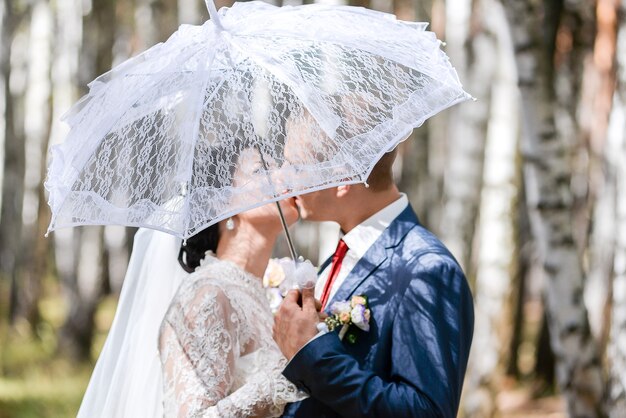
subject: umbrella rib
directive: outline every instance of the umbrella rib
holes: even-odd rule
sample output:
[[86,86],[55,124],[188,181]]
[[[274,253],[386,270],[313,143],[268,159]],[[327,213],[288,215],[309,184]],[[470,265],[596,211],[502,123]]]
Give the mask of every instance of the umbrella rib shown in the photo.
[[[333,44],[351,48],[357,50],[363,51],[375,56],[379,56],[391,61],[420,72],[434,80],[442,84],[456,88],[462,88],[462,86],[455,71],[453,74],[458,85],[451,84],[450,82],[440,80],[437,76],[433,75],[428,69],[420,69],[416,68],[407,62],[401,62],[396,58],[389,57],[389,54],[379,51],[375,52],[359,44],[359,46],[341,39],[334,40],[318,39],[300,35],[302,34],[287,34],[283,35],[277,34],[272,35],[260,33],[261,34],[247,35],[239,35],[238,38],[248,38],[252,40],[260,38],[266,39],[279,38],[295,38],[306,41]],[[443,53],[442,58],[447,60],[447,55],[440,49],[438,50]],[[449,69],[455,70],[453,66],[449,63]],[[423,31],[426,33],[433,33],[431,32]],[[441,43],[437,39],[436,42]],[[267,51],[271,51],[269,48]]]
[[[313,105],[311,98],[315,92],[311,90],[306,92],[286,75],[282,69],[269,63],[257,54],[253,53],[241,47],[231,38],[230,43],[242,53],[248,57],[270,74],[282,82],[290,88],[295,96],[305,105],[318,124],[331,139],[335,136],[336,129],[340,126],[341,122],[340,118],[325,105],[322,100],[315,100]],[[327,115],[322,117],[316,113],[323,112]],[[320,122],[325,119],[333,122],[328,123]],[[303,81],[302,86],[307,85]]]
[[[106,136],[111,133],[111,128],[126,114],[125,110],[121,110],[117,116],[108,124],[108,128],[100,130],[107,132],[92,144],[82,144],[78,143],[75,145],[82,145],[81,158],[77,155],[72,156],[73,164],[66,164],[64,169],[60,176],[64,178],[63,183],[68,184],[73,186],[82,172],[93,153],[100,145]],[[148,93],[152,88],[146,88],[139,97],[134,100],[131,105],[136,103]],[[168,73],[164,73],[156,80],[151,83],[150,87],[154,86],[166,77]],[[59,203],[57,213],[67,202],[67,193]],[[176,66],[173,60],[167,67],[168,68]],[[58,146],[63,145],[67,149],[67,140]],[[89,146],[88,151],[84,151],[86,146]],[[84,96],[88,96],[91,93],[88,93]],[[69,136],[73,130],[70,130]],[[192,53],[197,51],[190,51]]]
[[[211,57],[207,64],[208,71],[206,73],[206,78],[201,89],[199,91],[199,97],[198,102],[200,102],[200,106],[197,106],[197,112],[196,121],[193,125],[192,123],[193,129],[191,140],[193,144],[192,150],[195,150],[195,145],[197,142],[198,133],[200,128],[201,119],[205,102],[205,90],[211,75],[211,66],[217,54],[216,50],[212,50],[208,47],[207,52],[213,52]],[[192,153],[187,172],[188,173],[186,177],[191,184],[194,162],[193,151]],[[213,97],[222,85],[224,81],[222,79],[213,92],[206,101],[208,103]],[[189,198],[185,198],[184,205],[185,208],[183,213],[187,213],[189,209]],[[186,239],[189,228],[189,222],[184,227],[183,235]]]

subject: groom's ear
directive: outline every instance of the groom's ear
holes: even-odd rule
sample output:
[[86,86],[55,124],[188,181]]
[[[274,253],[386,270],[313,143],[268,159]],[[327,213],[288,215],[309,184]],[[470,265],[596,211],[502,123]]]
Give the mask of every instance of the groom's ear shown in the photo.
[[342,186],[337,186],[336,195],[336,197],[340,198],[346,196],[348,193],[350,189],[351,185],[340,185]]

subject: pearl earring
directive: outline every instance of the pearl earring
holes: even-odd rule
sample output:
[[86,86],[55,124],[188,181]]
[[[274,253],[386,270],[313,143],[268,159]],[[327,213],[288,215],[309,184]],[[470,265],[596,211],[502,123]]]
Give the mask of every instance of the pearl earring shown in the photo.
[[234,230],[235,229],[235,225],[234,221],[232,217],[230,217],[226,222],[226,229],[230,231]]

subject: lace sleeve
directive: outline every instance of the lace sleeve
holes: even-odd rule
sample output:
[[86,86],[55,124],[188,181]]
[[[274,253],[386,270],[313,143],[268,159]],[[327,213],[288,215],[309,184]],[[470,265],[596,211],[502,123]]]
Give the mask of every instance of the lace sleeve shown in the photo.
[[[284,408],[287,403],[299,401],[307,397],[303,392],[298,391],[296,387],[281,374],[285,361],[277,361],[277,356],[269,350],[262,350],[261,354],[262,358],[261,363],[265,369],[251,375],[246,384],[221,401],[214,407],[208,409],[203,417],[226,417],[233,418],[256,417],[279,417],[283,412]],[[272,355],[267,356],[268,352]]]
[[239,352],[236,323],[231,320],[228,298],[216,287],[204,286],[200,288],[191,287],[187,289],[181,288],[168,312],[162,325],[159,344],[164,380],[164,404],[165,416],[185,418],[203,416],[203,412],[215,405],[228,394],[232,384],[234,365]]

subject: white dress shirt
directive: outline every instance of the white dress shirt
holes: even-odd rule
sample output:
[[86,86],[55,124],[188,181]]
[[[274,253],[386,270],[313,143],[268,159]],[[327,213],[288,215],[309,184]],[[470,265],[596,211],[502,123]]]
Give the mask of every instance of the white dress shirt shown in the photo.
[[[341,285],[360,259],[377,239],[381,236],[383,232],[400,213],[405,210],[408,205],[408,197],[402,192],[400,198],[379,211],[355,227],[346,234],[341,237],[348,247],[348,250],[344,258],[338,274],[333,283],[328,300],[330,301]],[[328,278],[332,263],[330,263],[320,275],[316,284],[315,291],[315,297],[319,300],[322,295],[324,287]]]

